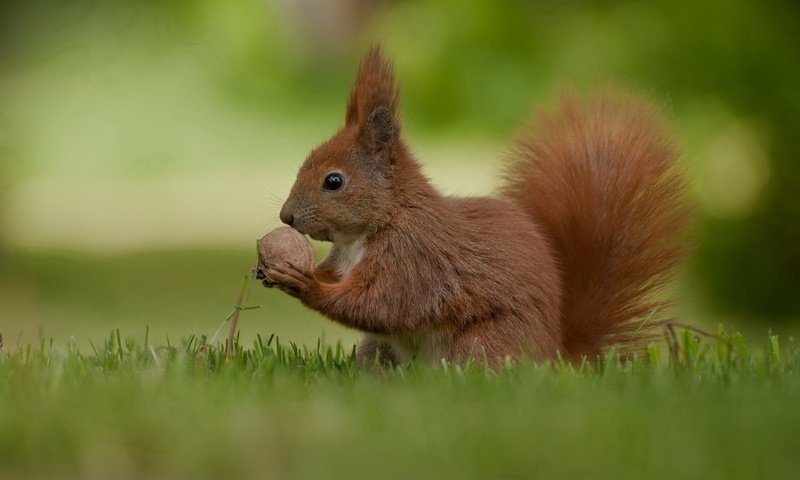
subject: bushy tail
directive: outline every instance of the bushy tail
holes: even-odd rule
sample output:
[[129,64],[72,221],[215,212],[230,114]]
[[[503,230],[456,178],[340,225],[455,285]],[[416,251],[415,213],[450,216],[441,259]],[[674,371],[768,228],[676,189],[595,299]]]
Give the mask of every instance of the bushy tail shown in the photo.
[[523,135],[507,172],[503,194],[526,210],[542,228],[553,244],[563,275],[563,317],[564,351],[572,359],[599,354],[607,347],[617,345],[626,350],[640,346],[655,334],[656,318],[668,303],[656,297],[657,291],[670,279],[673,269],[686,251],[683,235],[691,211],[683,199],[685,180],[676,166],[678,150],[662,126],[658,110],[640,98],[602,90],[585,98],[572,94],[564,94],[555,113],[541,113],[536,124]]

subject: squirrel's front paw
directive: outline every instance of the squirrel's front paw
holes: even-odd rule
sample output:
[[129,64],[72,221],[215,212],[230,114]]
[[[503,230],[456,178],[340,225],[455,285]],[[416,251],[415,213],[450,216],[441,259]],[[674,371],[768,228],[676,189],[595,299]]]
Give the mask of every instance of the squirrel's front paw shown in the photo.
[[268,267],[265,273],[266,277],[271,280],[272,285],[286,293],[302,300],[305,297],[318,286],[318,281],[311,272],[305,271],[288,262],[284,262],[273,266]]

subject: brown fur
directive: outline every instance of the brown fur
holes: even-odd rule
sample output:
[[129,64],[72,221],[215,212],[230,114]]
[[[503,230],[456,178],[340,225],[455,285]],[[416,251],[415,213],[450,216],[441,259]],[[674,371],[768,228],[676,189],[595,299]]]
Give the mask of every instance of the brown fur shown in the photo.
[[657,314],[668,304],[654,296],[666,282],[686,250],[681,238],[691,211],[681,199],[684,188],[684,178],[676,167],[678,149],[665,133],[654,107],[633,96],[601,90],[585,99],[565,94],[555,114],[539,114],[539,124],[521,139],[514,162],[507,171],[504,194],[527,211],[552,240],[562,272],[564,303],[562,322],[564,349],[571,358],[599,354],[605,346],[616,345],[629,349],[651,338]]
[[[632,344],[647,337],[651,324],[636,323],[660,303],[648,298],[664,281],[681,252],[675,237],[686,216],[677,200],[682,184],[673,167],[676,152],[661,132],[650,108],[624,97],[598,93],[585,104],[575,97],[565,97],[558,114],[545,117],[540,126],[524,135],[500,198],[455,198],[441,195],[429,184],[401,138],[397,111],[398,95],[390,65],[375,47],[363,58],[347,108],[345,127],[311,153],[301,169],[280,215],[299,231],[334,243],[330,255],[311,273],[286,263],[268,273],[278,287],[335,321],[368,333],[358,351],[361,360],[379,357],[391,363],[416,357],[428,363],[477,357],[495,363],[505,358],[553,359],[560,350],[573,358],[600,353],[603,347],[618,343]],[[323,181],[332,171],[343,175],[344,185],[337,191],[324,190]]]

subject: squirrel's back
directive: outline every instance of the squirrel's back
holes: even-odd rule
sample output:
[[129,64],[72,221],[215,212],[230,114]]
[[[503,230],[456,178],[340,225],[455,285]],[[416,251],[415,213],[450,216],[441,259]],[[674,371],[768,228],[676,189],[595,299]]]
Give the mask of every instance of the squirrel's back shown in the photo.
[[505,176],[506,181],[502,193],[526,211],[541,228],[552,244],[562,275],[563,294],[562,313],[563,351],[570,359],[597,355],[610,346],[620,346],[627,350],[651,338],[657,323],[656,316],[667,303],[655,295],[668,280],[685,250],[682,236],[689,217],[689,209],[683,200],[684,180],[676,165],[678,150],[662,125],[656,108],[637,97],[603,90],[583,98],[573,94],[563,94],[554,113],[541,113],[535,125],[524,133]]

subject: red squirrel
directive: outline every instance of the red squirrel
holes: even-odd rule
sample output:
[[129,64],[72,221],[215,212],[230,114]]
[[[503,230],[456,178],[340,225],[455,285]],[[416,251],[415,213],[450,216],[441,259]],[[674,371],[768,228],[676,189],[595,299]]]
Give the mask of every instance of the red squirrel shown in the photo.
[[356,352],[358,361],[404,362],[413,359],[424,362],[483,360],[490,364],[522,358],[535,360],[592,358],[613,345],[629,351],[651,339],[657,325],[656,315],[667,303],[654,295],[666,283],[685,250],[681,237],[690,214],[682,198],[685,181],[676,166],[678,151],[660,123],[658,110],[636,96],[602,90],[583,97],[565,93],[554,113],[541,113],[536,124],[523,131],[504,176],[504,184],[495,198],[443,196],[430,184],[401,136],[398,108],[399,95],[391,64],[376,45],[363,56],[347,105],[344,127],[308,155],[280,212],[280,220],[314,239],[334,243],[328,256],[311,272],[285,262],[259,274],[267,286],[275,286],[334,321],[366,333]]

